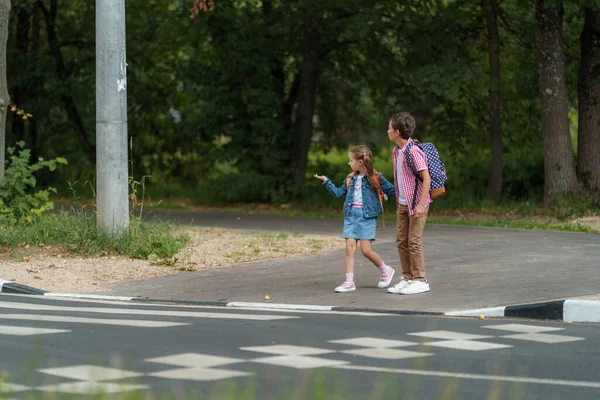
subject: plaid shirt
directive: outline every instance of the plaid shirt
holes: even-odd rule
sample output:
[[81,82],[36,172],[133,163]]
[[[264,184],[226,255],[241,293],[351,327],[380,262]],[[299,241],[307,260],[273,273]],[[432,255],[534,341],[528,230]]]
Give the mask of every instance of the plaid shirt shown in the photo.
[[[412,201],[415,189],[415,182],[416,180],[413,171],[411,171],[406,161],[405,154],[405,150],[408,144],[412,139],[409,138],[401,150],[397,145],[393,150],[394,184],[397,193],[399,193],[399,180],[397,174],[398,158],[400,154],[402,155],[401,159],[402,165],[402,175],[400,180],[407,203],[409,211],[409,215],[414,215],[415,210],[411,207],[413,206]],[[417,145],[412,146],[410,155],[417,170],[418,171],[428,169],[427,162],[427,158],[425,154]],[[419,204],[422,192],[422,183],[419,179],[416,201],[416,204]],[[428,193],[425,208],[433,201]]]

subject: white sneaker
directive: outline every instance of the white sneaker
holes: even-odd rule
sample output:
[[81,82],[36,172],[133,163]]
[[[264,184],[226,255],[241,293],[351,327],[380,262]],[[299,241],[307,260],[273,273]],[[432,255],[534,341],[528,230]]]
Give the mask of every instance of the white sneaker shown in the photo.
[[392,287],[387,289],[387,292],[390,293],[396,294],[400,293],[401,290],[408,286],[411,281],[406,279],[402,276],[400,281],[395,285]]
[[378,288],[385,288],[389,286],[392,281],[395,271],[395,270],[391,268],[390,267],[389,272],[385,273],[383,271],[380,275],[380,280],[378,283]]
[[425,279],[425,281],[412,281],[405,287],[398,292],[401,294],[406,295],[417,294],[426,292],[430,291],[430,288],[428,283]]
[[356,287],[354,282],[350,282],[344,281],[344,282],[333,290],[336,292],[341,293],[350,292],[356,290]]

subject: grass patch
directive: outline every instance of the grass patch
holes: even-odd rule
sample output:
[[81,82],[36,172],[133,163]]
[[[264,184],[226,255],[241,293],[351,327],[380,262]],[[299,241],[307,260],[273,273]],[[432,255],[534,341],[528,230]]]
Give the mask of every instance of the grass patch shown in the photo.
[[90,256],[125,255],[132,258],[147,259],[153,254],[160,259],[167,259],[172,258],[185,246],[189,239],[186,235],[172,235],[170,226],[164,222],[142,223],[138,218],[130,218],[130,233],[119,240],[97,233],[95,214],[83,213],[72,214],[64,212],[44,215],[30,223],[9,225],[3,224],[0,228],[0,246],[7,247],[11,249],[28,246],[39,246],[46,245],[59,247],[63,250],[75,255]]
[[[487,199],[480,199],[458,193],[452,193],[435,201],[431,207],[428,223],[473,226],[483,226],[505,228],[551,230],[579,232],[598,232],[598,230],[575,222],[576,219],[587,217],[600,217],[600,198],[589,196],[561,199],[545,207],[541,205],[539,198],[521,201],[507,200],[497,203]],[[255,214],[334,219],[342,219],[343,199],[336,199],[320,202],[293,202],[282,204],[234,204],[226,206],[217,206],[197,202],[192,198],[171,198],[159,203],[155,208],[180,209],[195,211],[232,212]],[[395,222],[395,210],[394,199],[384,202],[386,224]],[[323,194],[331,197],[327,192]]]
[[[580,212],[572,214],[558,213],[545,209],[535,209],[526,204],[522,208],[516,204],[512,207],[507,204],[494,206],[467,208],[439,208],[433,205],[426,223],[433,224],[492,227],[518,229],[563,231],[574,232],[598,232],[598,230],[572,221],[579,216],[600,216],[600,212]],[[280,206],[269,206],[239,205],[230,207],[202,207],[204,211],[208,210],[216,212],[239,212],[253,214],[276,215],[298,217],[338,219],[343,219],[341,207],[337,209],[325,208],[289,208],[281,209]],[[390,204],[386,207],[385,220],[389,230],[396,221],[394,205]]]
[[524,220],[494,220],[472,219],[462,220],[451,217],[440,216],[442,217],[429,216],[427,222],[429,224],[438,224],[451,225],[468,226],[491,227],[516,229],[535,230],[563,231],[572,232],[579,232],[592,233],[597,231],[589,227],[574,223],[546,222],[540,222]]

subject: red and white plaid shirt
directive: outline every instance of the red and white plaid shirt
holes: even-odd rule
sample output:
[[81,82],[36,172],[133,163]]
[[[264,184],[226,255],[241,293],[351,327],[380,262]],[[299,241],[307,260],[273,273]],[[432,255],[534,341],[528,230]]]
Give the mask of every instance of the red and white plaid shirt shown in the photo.
[[[399,186],[399,182],[397,174],[398,158],[401,154],[402,170],[402,175],[400,180],[407,203],[409,211],[409,215],[413,215],[415,211],[413,208],[413,199],[415,188],[415,176],[406,162],[405,151],[408,144],[413,140],[409,138],[401,150],[398,146],[394,146],[393,153],[394,181],[396,192],[396,197],[398,200]],[[423,151],[416,145],[413,145],[411,149],[410,156],[412,157],[413,163],[417,171],[428,169],[427,162],[427,157]],[[418,205],[422,194],[422,182],[419,180],[416,201],[416,205]],[[433,201],[428,193],[425,208]]]

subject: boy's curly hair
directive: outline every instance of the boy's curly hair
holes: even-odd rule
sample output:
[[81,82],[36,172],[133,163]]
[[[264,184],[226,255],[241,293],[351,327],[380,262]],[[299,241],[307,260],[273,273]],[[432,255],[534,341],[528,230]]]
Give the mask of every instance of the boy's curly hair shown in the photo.
[[402,138],[406,140],[410,138],[413,134],[416,127],[416,122],[414,117],[410,113],[406,112],[403,112],[392,115],[389,119],[393,128],[399,131]]

